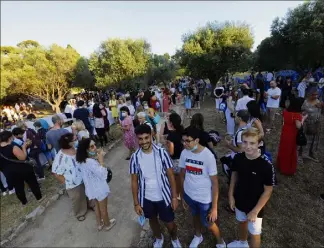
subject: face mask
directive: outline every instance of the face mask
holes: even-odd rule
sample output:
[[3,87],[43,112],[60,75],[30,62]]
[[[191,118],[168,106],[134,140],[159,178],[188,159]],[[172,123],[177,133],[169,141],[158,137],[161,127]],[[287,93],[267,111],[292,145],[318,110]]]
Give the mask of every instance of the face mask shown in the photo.
[[94,151],[88,151],[88,155],[91,156],[95,156],[96,154],[96,152]]
[[18,146],[22,146],[24,142],[19,138],[15,138],[14,141]]
[[122,112],[121,115],[122,117],[126,117],[127,116],[126,113]]
[[101,106],[98,107],[101,109],[105,108],[101,105]]
[[78,140],[74,141],[74,148],[77,149],[78,147]]
[[144,109],[147,109],[150,108],[146,105],[145,104]]
[[128,106],[132,104],[130,103],[132,102],[128,101],[126,102]]
[[198,149],[198,144],[196,144],[193,148],[189,150],[189,151],[193,152]]

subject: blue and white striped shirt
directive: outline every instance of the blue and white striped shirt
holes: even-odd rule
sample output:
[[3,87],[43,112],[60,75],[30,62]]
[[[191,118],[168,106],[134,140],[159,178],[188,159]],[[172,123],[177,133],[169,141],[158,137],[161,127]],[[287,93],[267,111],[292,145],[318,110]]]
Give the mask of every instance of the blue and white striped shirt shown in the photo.
[[[158,184],[161,189],[162,196],[166,206],[170,206],[172,197],[171,193],[171,189],[169,181],[167,174],[167,170],[173,167],[172,161],[169,155],[166,150],[152,143],[152,150],[154,157],[154,161],[152,161],[155,165],[158,180]],[[140,206],[143,207],[143,205],[145,194],[145,180],[140,166],[142,153],[142,149],[138,149],[132,156],[130,162],[130,174],[138,174],[138,198]]]

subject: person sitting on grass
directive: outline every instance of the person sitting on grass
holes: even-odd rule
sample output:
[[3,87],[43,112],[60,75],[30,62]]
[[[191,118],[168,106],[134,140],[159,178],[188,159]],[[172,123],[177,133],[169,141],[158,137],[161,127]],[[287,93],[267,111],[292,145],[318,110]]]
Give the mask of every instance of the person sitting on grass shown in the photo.
[[258,129],[252,127],[245,130],[242,135],[243,143],[243,152],[235,155],[232,165],[232,172],[230,186],[228,195],[230,208],[236,213],[236,218],[239,223],[239,240],[231,242],[226,246],[229,248],[248,248],[248,233],[251,233],[251,247],[258,248],[261,246],[261,239],[262,219],[264,215],[264,207],[269,200],[276,182],[276,176],[274,167],[265,155],[261,155],[260,147],[262,137]]

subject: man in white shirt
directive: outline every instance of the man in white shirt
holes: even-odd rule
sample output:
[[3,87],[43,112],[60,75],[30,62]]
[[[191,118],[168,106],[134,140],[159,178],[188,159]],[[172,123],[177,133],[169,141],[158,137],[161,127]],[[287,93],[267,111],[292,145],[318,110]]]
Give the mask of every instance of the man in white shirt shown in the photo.
[[297,88],[298,92],[298,96],[302,98],[305,98],[305,94],[307,86],[307,84],[306,79],[303,79],[299,84]]
[[140,216],[144,216],[148,219],[155,238],[153,245],[154,248],[163,248],[164,238],[161,232],[160,225],[158,221],[158,218],[165,223],[171,237],[171,242],[173,247],[182,247],[177,236],[177,227],[174,221],[174,212],[178,205],[177,192],[175,178],[173,172],[173,166],[172,161],[166,150],[155,145],[152,141],[151,129],[148,125],[142,124],[135,128],[135,133],[138,139],[139,147],[140,147],[132,156],[130,162],[130,169],[132,190],[135,212]]
[[281,92],[281,89],[277,87],[277,85],[275,81],[271,81],[270,84],[270,88],[265,94],[267,98],[267,114],[268,126],[271,128],[275,127],[274,126],[275,116],[279,108]]
[[225,248],[226,244],[222,238],[218,227],[215,222],[218,217],[217,207],[218,203],[218,193],[219,195],[216,160],[214,156],[209,149],[199,144],[200,131],[195,128],[189,127],[186,128],[182,137],[185,149],[182,151],[179,162],[179,166],[181,169],[180,176],[183,190],[181,199],[185,201],[183,204],[185,209],[189,206],[193,215],[195,234],[193,239],[189,247],[198,247],[203,240],[201,232],[201,224],[208,228],[217,239],[216,248]]
[[254,99],[248,96],[249,92],[250,91],[246,88],[244,88],[242,89],[243,97],[238,100],[235,109],[237,111],[243,110],[247,110],[247,103],[254,100]]
[[269,89],[269,85],[270,83],[273,79],[273,73],[269,72],[268,72],[266,76],[266,81],[265,90],[268,90]]

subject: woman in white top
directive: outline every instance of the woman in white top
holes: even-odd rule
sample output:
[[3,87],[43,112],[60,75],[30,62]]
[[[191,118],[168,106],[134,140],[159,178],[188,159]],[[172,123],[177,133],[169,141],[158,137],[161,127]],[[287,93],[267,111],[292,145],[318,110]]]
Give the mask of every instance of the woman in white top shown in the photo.
[[89,138],[90,136],[88,130],[86,129],[84,124],[82,120],[76,120],[76,122],[75,120],[71,126],[72,130],[72,131],[77,137],[78,141],[80,141],[85,138]]
[[52,171],[58,181],[65,185],[67,193],[72,202],[72,207],[76,218],[80,221],[85,220],[85,216],[87,211],[87,201],[85,193],[85,187],[82,179],[81,170],[77,166],[75,158],[76,151],[74,147],[77,140],[76,136],[72,133],[68,133],[60,137],[59,143],[61,148],[55,157],[52,167]]
[[97,149],[94,141],[88,138],[80,141],[77,151],[76,158],[78,166],[81,170],[82,177],[85,187],[85,191],[86,195],[89,199],[95,201],[95,209],[98,232],[104,228],[107,232],[116,224],[116,220],[109,218],[107,207],[108,201],[108,197],[110,190],[106,180],[107,180],[107,170],[104,166],[104,158],[103,158],[105,154],[102,149]]

